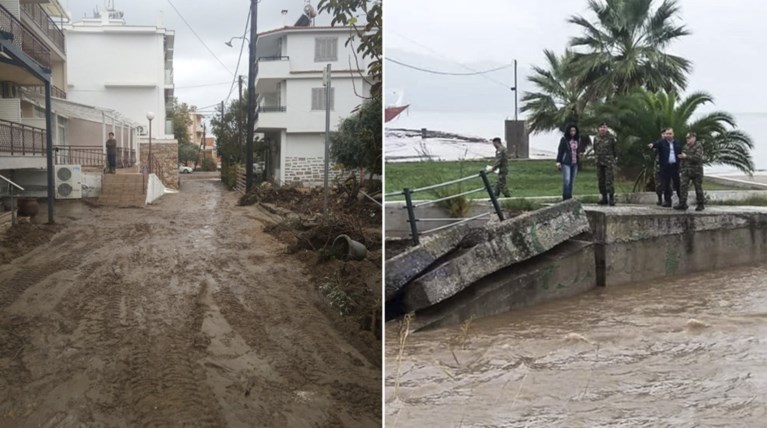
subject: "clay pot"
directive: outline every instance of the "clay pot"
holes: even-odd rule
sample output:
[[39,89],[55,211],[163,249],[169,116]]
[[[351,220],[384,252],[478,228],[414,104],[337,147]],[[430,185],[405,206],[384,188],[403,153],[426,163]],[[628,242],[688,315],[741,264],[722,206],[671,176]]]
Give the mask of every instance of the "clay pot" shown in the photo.
[[22,217],[33,217],[38,214],[39,210],[39,204],[37,198],[29,197],[20,197],[17,202],[18,204],[18,215]]

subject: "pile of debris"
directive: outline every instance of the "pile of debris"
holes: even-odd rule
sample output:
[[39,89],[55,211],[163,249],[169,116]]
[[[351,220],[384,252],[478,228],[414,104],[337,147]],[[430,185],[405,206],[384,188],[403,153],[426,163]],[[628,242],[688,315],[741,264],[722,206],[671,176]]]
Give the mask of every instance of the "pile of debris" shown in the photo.
[[[317,289],[327,301],[330,315],[355,328],[346,328],[364,348],[371,352],[365,352],[374,361],[380,361],[381,311],[382,236],[381,231],[382,207],[367,198],[359,199],[350,204],[346,196],[334,192],[328,196],[328,216],[323,215],[324,195],[321,188],[274,187],[267,185],[257,187],[240,199],[240,205],[255,205],[262,214],[270,216],[263,230],[287,244],[287,252],[296,256],[310,267]],[[335,251],[333,243],[340,235],[344,235],[367,248],[362,260],[350,260]]]

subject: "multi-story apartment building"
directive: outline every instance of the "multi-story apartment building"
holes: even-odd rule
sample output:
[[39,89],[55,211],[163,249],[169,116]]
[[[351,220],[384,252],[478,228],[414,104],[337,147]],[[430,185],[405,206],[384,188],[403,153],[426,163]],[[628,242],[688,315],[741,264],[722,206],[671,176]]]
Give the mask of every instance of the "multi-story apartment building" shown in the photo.
[[332,70],[330,103],[331,107],[330,125],[332,130],[370,95],[370,84],[367,78],[367,68],[369,61],[357,56],[352,46],[345,44],[353,30],[349,27],[331,27],[293,26],[260,33],[257,44],[258,70],[256,82],[256,92],[258,96],[258,111],[257,132],[263,136],[268,148],[265,154],[268,176],[282,183],[301,182],[307,185],[321,185],[324,169],[325,115],[325,89],[323,85],[323,69],[330,63]]
[[[64,90],[66,83],[66,53],[61,23],[65,14],[59,0],[40,1],[0,0],[0,170],[10,170],[46,167],[45,151],[46,141],[45,107],[29,101],[25,94],[44,94],[44,86],[46,79],[51,85],[51,96],[59,98],[67,98]],[[53,117],[53,144],[66,142],[66,118]]]
[[70,55],[67,64],[68,83],[67,90],[69,99],[80,103],[118,110],[133,121],[142,124],[142,134],[148,134],[147,112],[155,113],[152,122],[152,137],[157,141],[173,139],[172,112],[174,92],[173,69],[174,31],[160,26],[139,26],[126,24],[123,14],[111,5],[108,9],[101,9],[91,18],[87,18],[65,25],[66,48]]

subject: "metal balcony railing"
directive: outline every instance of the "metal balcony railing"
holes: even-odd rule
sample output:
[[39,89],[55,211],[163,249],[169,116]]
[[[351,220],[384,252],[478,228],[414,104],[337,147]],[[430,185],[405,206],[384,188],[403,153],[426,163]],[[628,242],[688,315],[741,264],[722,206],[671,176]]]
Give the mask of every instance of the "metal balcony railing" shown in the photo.
[[55,23],[52,19],[39,4],[25,3],[21,3],[21,10],[34,22],[62,53],[65,52],[65,48],[64,33]]
[[[51,96],[56,98],[65,99],[67,96],[65,91],[55,86],[51,85]],[[22,86],[27,90],[33,93],[44,96],[45,92],[44,86]]]
[[2,120],[0,120],[0,153],[13,156],[45,156],[46,152],[46,130],[39,128],[29,126],[19,123]]
[[31,31],[23,25],[21,21],[12,14],[4,7],[0,4],[0,37],[11,40],[14,45],[20,49],[41,66],[48,69],[51,67],[50,51],[46,44]]
[[261,61],[285,61],[289,60],[289,56],[262,56],[264,57],[260,57],[256,60]]
[[261,113],[282,112],[286,112],[287,107],[285,106],[259,106],[258,110],[260,114]]

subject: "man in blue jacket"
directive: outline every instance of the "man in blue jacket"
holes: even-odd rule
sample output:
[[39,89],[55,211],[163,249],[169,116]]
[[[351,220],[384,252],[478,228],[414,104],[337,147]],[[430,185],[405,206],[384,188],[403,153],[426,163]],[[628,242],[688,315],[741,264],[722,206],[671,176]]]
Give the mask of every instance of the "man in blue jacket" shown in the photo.
[[648,147],[657,151],[658,161],[660,172],[661,184],[664,196],[663,207],[671,207],[672,188],[679,196],[680,178],[679,171],[680,155],[682,151],[682,145],[674,139],[674,132],[672,128],[665,128],[663,131],[663,139],[648,145]]

